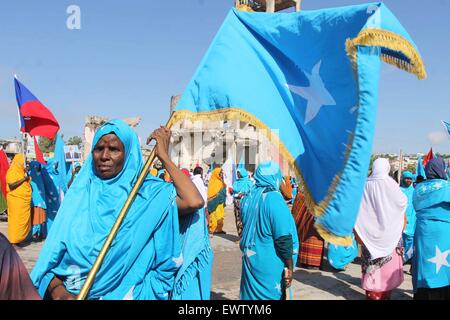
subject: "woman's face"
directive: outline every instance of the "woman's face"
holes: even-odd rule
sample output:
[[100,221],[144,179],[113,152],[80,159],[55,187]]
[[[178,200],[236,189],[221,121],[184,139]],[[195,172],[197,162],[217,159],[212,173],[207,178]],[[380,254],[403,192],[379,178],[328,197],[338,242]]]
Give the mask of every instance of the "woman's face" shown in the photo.
[[406,187],[410,187],[412,185],[413,181],[411,178],[404,178],[403,181],[404,186]]
[[119,174],[123,168],[125,157],[125,149],[123,144],[118,137],[114,134],[106,134],[98,141],[93,150],[92,153],[94,164],[94,168],[96,175],[102,179],[109,179],[113,178]]

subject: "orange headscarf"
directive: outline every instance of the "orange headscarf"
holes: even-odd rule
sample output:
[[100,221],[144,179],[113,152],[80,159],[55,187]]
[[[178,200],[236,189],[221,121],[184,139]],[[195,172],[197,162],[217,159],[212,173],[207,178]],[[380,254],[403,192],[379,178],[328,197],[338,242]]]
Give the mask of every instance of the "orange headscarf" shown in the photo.
[[10,191],[9,185],[18,181],[25,177],[25,159],[23,154],[21,153],[15,155],[6,174],[7,192],[13,194],[15,197],[27,199],[31,197],[31,185],[29,181],[22,183],[19,187],[14,190]]
[[283,196],[286,200],[288,200],[292,199],[292,192],[291,177],[289,176],[287,176],[284,180],[280,187],[280,190]]
[[210,181],[209,182],[208,189],[207,193],[208,199],[211,198],[215,196],[226,186],[224,182],[220,176],[220,174],[222,170],[221,168],[217,168],[213,170]]

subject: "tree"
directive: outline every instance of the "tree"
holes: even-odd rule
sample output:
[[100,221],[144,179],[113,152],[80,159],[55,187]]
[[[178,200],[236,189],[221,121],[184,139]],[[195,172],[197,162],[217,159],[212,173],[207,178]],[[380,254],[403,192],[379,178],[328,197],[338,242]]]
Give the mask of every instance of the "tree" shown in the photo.
[[82,139],[80,137],[76,136],[69,138],[66,144],[69,145],[78,145],[76,146],[81,147],[82,141]]
[[54,151],[55,144],[57,139],[51,140],[45,137],[39,137],[39,141],[38,143],[40,150],[44,153],[49,153]]

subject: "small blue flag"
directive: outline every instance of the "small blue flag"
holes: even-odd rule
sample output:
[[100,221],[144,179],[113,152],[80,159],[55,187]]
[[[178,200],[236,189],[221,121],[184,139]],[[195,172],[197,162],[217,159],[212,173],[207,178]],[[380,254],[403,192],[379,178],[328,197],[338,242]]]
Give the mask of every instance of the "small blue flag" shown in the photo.
[[352,244],[352,231],[356,220],[369,166],[376,121],[381,60],[387,62],[416,75],[421,79],[426,77],[424,65],[417,48],[404,28],[384,4],[376,3],[320,10],[289,13],[266,13],[244,12],[233,9],[226,18],[179,102],[172,117],[173,123],[187,118],[193,121],[226,120],[237,119],[251,124],[265,133],[270,141],[278,145],[282,156],[297,172],[303,183],[308,206],[316,217],[316,228],[325,240],[340,245],[348,246]]
[[450,138],[450,123],[448,123],[444,121],[442,121],[443,124],[449,138]]

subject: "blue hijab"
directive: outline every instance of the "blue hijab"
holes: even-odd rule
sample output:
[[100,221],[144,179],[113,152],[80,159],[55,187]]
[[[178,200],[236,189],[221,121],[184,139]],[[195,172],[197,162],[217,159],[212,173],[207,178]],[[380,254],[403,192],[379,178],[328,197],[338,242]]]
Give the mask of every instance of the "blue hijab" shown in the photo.
[[440,179],[447,180],[447,174],[445,168],[445,163],[443,159],[439,157],[440,158],[434,158],[428,162],[425,168],[425,172],[427,180],[428,179]]
[[74,172],[75,169],[82,166],[81,165],[80,162],[74,162],[73,164],[71,163],[68,170],[66,182],[68,188],[68,185],[73,176]]
[[240,193],[241,193],[245,194],[249,192],[253,186],[253,182],[249,179],[249,175],[245,168],[242,167],[237,169],[237,172],[239,172],[241,176],[241,178],[239,178],[234,182],[232,186],[234,196]]
[[[121,141],[125,148],[125,158],[122,171],[116,176],[107,180],[100,179],[94,172],[92,155],[89,156],[69,190],[61,207],[31,275],[32,280],[42,297],[55,274],[62,278],[67,289],[73,294],[78,294],[100,250],[143,167],[142,156],[137,136],[127,124],[120,120],[113,120],[100,127],[93,138],[93,148],[105,134],[114,133]],[[175,274],[182,262],[179,237],[178,216],[176,202],[176,193],[172,184],[164,183],[159,179],[147,175],[105,258],[88,295],[87,299],[168,299],[169,292],[173,289]]]
[[282,276],[284,268],[284,262],[278,257],[274,242],[281,237],[291,235],[293,243],[292,259],[295,266],[299,246],[295,222],[279,190],[282,178],[279,166],[272,161],[259,164],[254,176],[256,183],[249,193],[244,197],[241,203],[241,215],[243,226],[242,237],[240,243],[240,248],[243,254],[242,263],[242,272],[240,292],[241,299],[246,300],[262,299],[275,300],[282,298]]
[[40,163],[36,161],[31,161],[29,166],[30,166],[31,185],[32,189],[32,207],[39,207],[43,209],[47,209],[45,198],[45,189],[43,177],[43,169]]
[[450,285],[450,270],[448,256],[450,249],[450,183],[447,179],[443,179],[445,172],[445,164],[441,158],[434,158],[428,163],[425,169],[427,176],[427,180],[416,187],[413,197],[413,204],[417,214],[416,226],[414,239],[413,272],[413,286],[415,291],[419,288],[440,288]]
[[408,200],[408,205],[406,211],[406,215],[407,223],[406,227],[403,231],[403,235],[402,235],[404,247],[404,262],[409,261],[413,255],[414,249],[413,243],[413,239],[415,231],[416,223],[416,212],[413,205],[413,201],[414,187],[412,183],[408,188],[404,184],[404,179],[408,178],[414,180],[414,177],[412,173],[408,171],[403,171],[401,179],[401,189],[403,193],[407,196]]

